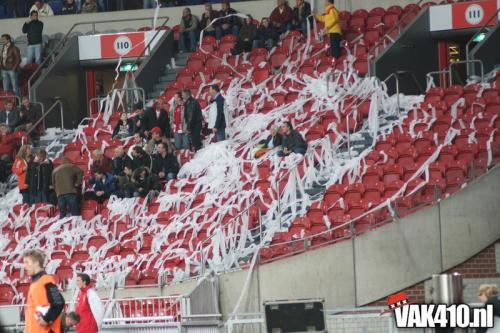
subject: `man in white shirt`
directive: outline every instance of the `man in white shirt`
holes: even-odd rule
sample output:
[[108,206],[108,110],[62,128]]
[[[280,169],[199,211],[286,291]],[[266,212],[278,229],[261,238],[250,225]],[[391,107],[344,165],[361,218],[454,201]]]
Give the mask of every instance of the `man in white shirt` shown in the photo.
[[54,16],[54,13],[52,9],[49,4],[45,3],[44,2],[43,0],[39,0],[34,3],[30,10],[30,14],[32,11],[36,11],[38,12],[38,16],[41,17]]

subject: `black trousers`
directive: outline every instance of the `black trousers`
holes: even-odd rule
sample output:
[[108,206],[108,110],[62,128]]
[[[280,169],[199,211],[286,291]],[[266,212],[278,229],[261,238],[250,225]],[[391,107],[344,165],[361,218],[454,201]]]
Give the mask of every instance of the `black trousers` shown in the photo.
[[341,49],[340,44],[342,38],[340,33],[331,33],[330,36],[330,42],[331,52],[331,56],[337,59],[340,57],[341,53]]
[[194,126],[190,135],[192,145],[194,146],[195,151],[197,151],[201,149],[202,148],[201,137],[201,125],[197,126]]

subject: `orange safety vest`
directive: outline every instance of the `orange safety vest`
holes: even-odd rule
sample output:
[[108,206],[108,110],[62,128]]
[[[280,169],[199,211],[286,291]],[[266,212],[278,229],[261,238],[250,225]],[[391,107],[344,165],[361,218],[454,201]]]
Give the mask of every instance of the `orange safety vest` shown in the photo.
[[48,306],[49,304],[46,289],[46,285],[50,283],[56,284],[55,283],[54,277],[50,275],[44,274],[36,281],[31,283],[29,290],[25,311],[25,333],[61,333],[61,315],[59,315],[55,321],[46,326],[41,326],[36,319],[36,308],[39,306]]

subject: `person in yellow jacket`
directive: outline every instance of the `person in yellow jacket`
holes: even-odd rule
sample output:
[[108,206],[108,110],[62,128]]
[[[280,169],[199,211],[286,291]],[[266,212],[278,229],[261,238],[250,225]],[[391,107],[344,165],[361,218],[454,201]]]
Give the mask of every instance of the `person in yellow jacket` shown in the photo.
[[315,16],[317,21],[324,22],[325,26],[325,32],[329,35],[330,39],[331,54],[335,59],[339,58],[341,54],[341,50],[340,43],[342,38],[342,34],[338,10],[334,5],[334,0],[327,0],[326,3],[325,12],[322,14],[316,14]]
[[27,297],[25,308],[25,333],[61,333],[61,314],[65,304],[64,299],[58,289],[55,280],[53,276],[46,274],[43,268],[45,257],[44,253],[39,250],[28,250],[22,254],[24,271],[31,276],[32,280]]

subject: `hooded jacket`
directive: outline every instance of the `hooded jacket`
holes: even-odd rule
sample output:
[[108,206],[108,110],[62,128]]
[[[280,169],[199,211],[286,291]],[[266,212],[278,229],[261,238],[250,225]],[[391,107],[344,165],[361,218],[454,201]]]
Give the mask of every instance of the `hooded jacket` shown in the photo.
[[342,34],[340,22],[339,17],[339,13],[335,6],[332,4],[327,4],[326,8],[325,9],[325,13],[321,15],[317,14],[316,17],[317,20],[325,23],[325,28],[327,32],[327,33],[331,34],[335,33]]

